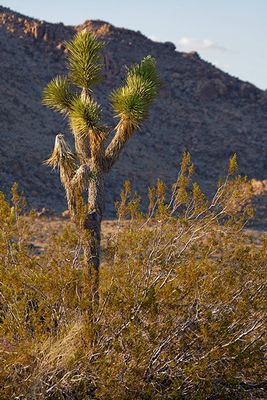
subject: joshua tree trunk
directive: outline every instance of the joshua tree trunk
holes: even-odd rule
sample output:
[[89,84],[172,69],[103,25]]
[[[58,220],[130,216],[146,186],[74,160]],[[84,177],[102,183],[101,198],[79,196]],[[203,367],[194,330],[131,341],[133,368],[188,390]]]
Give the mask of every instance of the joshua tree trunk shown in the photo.
[[84,251],[85,258],[88,268],[88,272],[91,278],[92,284],[92,300],[93,306],[98,306],[99,302],[99,278],[100,256],[101,232],[101,226],[104,210],[104,178],[103,173],[100,171],[94,173],[94,178],[90,181],[88,191],[88,209],[84,221],[85,236]]

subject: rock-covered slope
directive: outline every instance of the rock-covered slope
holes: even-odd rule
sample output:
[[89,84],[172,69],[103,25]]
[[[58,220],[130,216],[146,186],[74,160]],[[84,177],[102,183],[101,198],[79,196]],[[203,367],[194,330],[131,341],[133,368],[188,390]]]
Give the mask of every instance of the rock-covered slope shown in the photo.
[[[122,183],[126,179],[130,179],[137,190],[144,195],[147,186],[161,176],[168,184],[175,179],[178,163],[184,150],[190,150],[195,165],[197,177],[207,190],[215,186],[218,177],[222,175],[228,159],[235,152],[239,155],[240,172],[258,180],[266,179],[267,168],[267,93],[246,82],[241,81],[223,72],[201,59],[197,53],[182,53],[177,51],[172,43],[156,43],[138,32],[117,28],[105,22],[88,20],[84,24],[74,27],[48,23],[23,16],[0,6],[0,179],[0,186],[6,193],[13,181],[18,181],[26,193],[31,206],[38,208],[45,207],[60,211],[66,207],[64,196],[57,174],[41,164],[47,158],[53,146],[55,134],[59,131],[68,132],[67,122],[41,105],[42,88],[57,74],[65,73],[65,52],[63,41],[72,37],[75,31],[85,28],[94,31],[99,38],[105,41],[104,59],[106,80],[95,89],[97,97],[102,102],[105,120],[115,126],[108,100],[109,92],[120,85],[124,75],[126,65],[137,62],[148,53],[156,58],[163,85],[159,98],[155,103],[141,133],[136,134],[109,177],[107,188],[108,205],[106,217],[110,217],[114,212],[114,201],[118,197]],[[267,216],[263,209],[261,216]],[[260,208],[264,208],[264,199]]]

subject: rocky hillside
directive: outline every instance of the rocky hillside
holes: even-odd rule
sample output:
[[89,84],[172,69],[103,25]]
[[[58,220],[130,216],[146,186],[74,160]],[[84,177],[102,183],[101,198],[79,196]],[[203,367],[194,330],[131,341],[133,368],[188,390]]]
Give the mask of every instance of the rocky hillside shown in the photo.
[[[117,28],[106,22],[89,20],[75,27],[47,23],[24,16],[0,6],[0,114],[0,187],[7,193],[13,181],[17,181],[26,193],[31,206],[37,208],[45,207],[61,212],[66,206],[63,192],[57,174],[41,164],[48,157],[53,145],[55,134],[59,131],[68,132],[67,122],[41,105],[42,88],[57,74],[65,74],[65,55],[64,40],[71,38],[75,31],[85,28],[94,32],[107,44],[103,54],[105,66],[105,82],[95,89],[97,97],[102,103],[106,121],[114,126],[111,109],[108,102],[108,96],[111,90],[119,86],[124,75],[125,65],[137,62],[148,53],[156,58],[163,85],[160,96],[151,111],[149,119],[140,133],[136,134],[108,179],[107,195],[108,204],[106,217],[114,216],[114,202],[118,197],[122,183],[126,179],[130,179],[137,190],[144,195],[147,186],[160,177],[170,184],[175,178],[178,164],[185,149],[190,151],[195,164],[197,177],[207,191],[215,187],[216,181],[223,173],[229,157],[235,152],[239,155],[240,172],[260,181],[266,178],[267,166],[267,92],[233,77],[201,59],[197,53],[184,53],[176,51],[173,43],[156,43],[138,32]],[[267,201],[263,197],[259,202],[258,221],[266,218],[267,209],[264,205]]]

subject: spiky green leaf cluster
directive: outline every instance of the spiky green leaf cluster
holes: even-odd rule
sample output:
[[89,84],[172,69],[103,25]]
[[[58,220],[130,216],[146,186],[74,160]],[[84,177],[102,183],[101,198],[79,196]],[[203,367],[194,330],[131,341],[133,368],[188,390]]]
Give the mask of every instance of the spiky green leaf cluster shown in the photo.
[[52,109],[64,114],[69,112],[70,107],[73,100],[73,95],[70,89],[69,83],[66,77],[56,76],[47,86],[43,92],[43,104]]
[[101,114],[101,107],[93,99],[89,98],[84,99],[80,97],[76,97],[73,101],[71,105],[71,109],[69,114],[70,124],[72,129],[75,134],[82,135],[87,133],[91,129],[96,129],[98,126]]
[[111,94],[111,99],[114,110],[121,121],[121,123],[126,123],[133,129],[138,128],[141,122],[146,118],[150,104],[156,96],[158,92],[160,84],[156,69],[156,61],[150,56],[146,56],[140,64],[134,66],[130,69],[128,69],[126,81],[125,85]]
[[103,47],[103,43],[97,40],[97,39],[91,32],[82,31],[77,33],[72,40],[65,43],[67,48],[69,52],[68,57],[68,62],[69,78],[77,87],[89,89],[93,85],[101,80],[101,74],[102,70],[101,57],[100,53]]
[[[154,58],[150,56],[146,56],[141,62],[140,64],[137,64],[130,68],[127,68],[127,83],[131,84],[131,79],[137,77],[139,77],[148,82],[150,82],[153,88],[151,89],[154,96],[157,94],[160,85],[160,81],[157,73],[156,66],[156,62]],[[153,92],[154,89],[154,94]]]
[[68,115],[71,128],[74,134],[83,134],[87,133],[89,129],[93,129],[98,127],[100,118],[101,110],[100,106],[95,101],[89,97],[81,97],[77,95],[75,96],[71,93],[68,82],[66,78],[57,77],[49,83],[44,91],[43,98],[43,103],[47,106],[61,113]]

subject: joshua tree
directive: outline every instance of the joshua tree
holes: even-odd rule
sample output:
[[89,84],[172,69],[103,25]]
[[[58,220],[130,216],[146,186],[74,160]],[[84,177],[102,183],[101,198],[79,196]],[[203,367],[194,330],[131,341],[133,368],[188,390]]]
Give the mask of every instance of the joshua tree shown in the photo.
[[[46,164],[55,167],[59,167],[61,181],[65,189],[68,205],[72,218],[79,223],[83,233],[83,246],[85,259],[92,282],[92,298],[94,306],[98,304],[98,293],[100,254],[101,222],[103,217],[105,202],[105,191],[104,184],[105,176],[115,163],[128,140],[139,127],[147,115],[149,107],[158,92],[159,82],[154,59],[148,55],[140,63],[127,70],[127,75],[124,85],[111,93],[111,103],[118,122],[114,130],[113,137],[106,146],[106,138],[113,131],[101,122],[101,108],[93,97],[92,86],[100,81],[102,69],[101,58],[101,51],[104,45],[91,33],[83,31],[76,34],[72,40],[65,43],[68,51],[67,61],[68,75],[64,77],[56,77],[48,84],[43,93],[43,103],[54,110],[59,112],[68,118],[71,130],[74,136],[75,146],[75,151],[72,151],[65,139],[64,135],[60,133],[56,136],[54,149]],[[88,197],[85,201],[85,191],[88,191]]]

